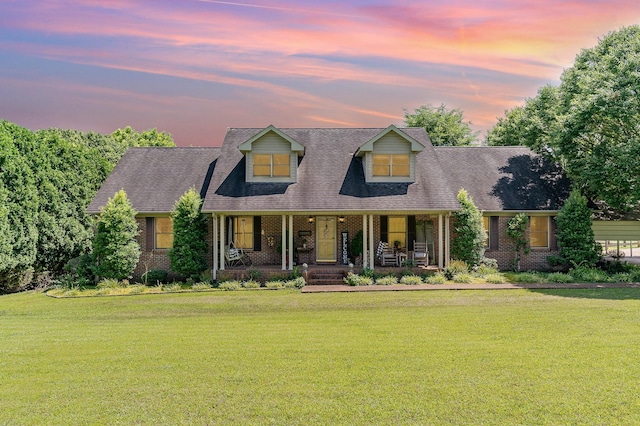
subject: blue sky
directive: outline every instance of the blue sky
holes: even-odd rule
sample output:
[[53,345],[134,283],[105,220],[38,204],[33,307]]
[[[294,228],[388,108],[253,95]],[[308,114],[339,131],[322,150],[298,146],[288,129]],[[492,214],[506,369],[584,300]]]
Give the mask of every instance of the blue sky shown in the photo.
[[228,127],[376,127],[402,123],[404,109],[411,110],[428,103],[462,109],[482,136],[506,110],[535,95],[538,88],[548,83],[558,84],[562,70],[570,66],[581,49],[594,46],[607,32],[640,22],[638,0],[541,1],[425,1],[391,0],[327,1],[247,0],[242,2],[203,0],[166,1],[98,0],[22,1],[4,0],[0,6],[0,117],[34,130],[55,127],[107,133],[129,125],[139,131],[154,127],[172,134],[178,146],[219,146]]

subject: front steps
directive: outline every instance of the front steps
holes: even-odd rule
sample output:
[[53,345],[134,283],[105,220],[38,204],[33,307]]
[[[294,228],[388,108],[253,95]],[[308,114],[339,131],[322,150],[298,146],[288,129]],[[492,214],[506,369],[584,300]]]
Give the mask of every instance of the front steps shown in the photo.
[[307,273],[307,285],[344,285],[344,280],[343,280],[346,275],[346,271],[337,269],[336,270],[326,269],[310,269]]

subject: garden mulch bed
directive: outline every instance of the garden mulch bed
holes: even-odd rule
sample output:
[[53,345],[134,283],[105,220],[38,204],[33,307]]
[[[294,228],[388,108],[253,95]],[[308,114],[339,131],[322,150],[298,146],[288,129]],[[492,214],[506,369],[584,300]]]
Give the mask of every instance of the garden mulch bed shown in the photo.
[[502,289],[506,290],[513,289],[587,289],[610,288],[640,288],[640,283],[565,283],[524,284],[434,284],[412,285],[383,285],[361,286],[335,285],[313,285],[302,287],[301,293],[351,292],[386,291],[449,290],[493,290]]

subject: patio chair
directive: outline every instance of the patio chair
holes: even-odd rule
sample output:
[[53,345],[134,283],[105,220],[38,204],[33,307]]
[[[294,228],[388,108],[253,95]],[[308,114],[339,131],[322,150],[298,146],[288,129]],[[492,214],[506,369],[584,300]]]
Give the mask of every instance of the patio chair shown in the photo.
[[399,266],[398,261],[398,257],[394,249],[385,244],[381,256],[381,266]]
[[428,265],[429,259],[428,247],[426,242],[420,242],[414,241],[413,261],[417,265]]
[[245,266],[244,257],[245,256],[241,249],[237,248],[231,244],[225,248],[225,263],[227,267],[234,267]]

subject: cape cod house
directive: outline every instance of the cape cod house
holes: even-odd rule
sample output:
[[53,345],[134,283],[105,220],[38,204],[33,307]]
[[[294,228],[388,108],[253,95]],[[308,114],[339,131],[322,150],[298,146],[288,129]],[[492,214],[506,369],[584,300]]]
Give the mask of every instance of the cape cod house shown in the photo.
[[[486,256],[497,259],[501,268],[508,268],[514,255],[512,245],[505,232],[507,220],[522,211],[530,216],[528,235],[531,251],[520,262],[525,269],[546,268],[546,257],[557,252],[553,217],[569,194],[569,184],[561,172],[525,147],[433,147],[423,128],[399,128],[392,125],[386,128],[229,128],[221,148],[131,148],[121,159],[88,208],[88,212],[97,213],[118,190],[124,189],[138,214],[142,255],[136,274],[155,268],[170,269],[166,253],[172,243],[171,211],[176,200],[191,187],[199,191],[204,200],[202,210],[209,218],[209,261],[214,275],[228,267],[229,246],[241,248],[254,265],[278,265],[285,270],[293,269],[294,262],[311,264],[343,264],[354,262],[370,268],[378,267],[381,243],[394,244],[410,259],[416,242],[426,243],[429,252],[428,263],[441,268],[449,264],[452,235],[452,213],[460,209],[456,196],[460,188],[466,189],[482,212],[488,234]],[[361,237],[363,257],[350,252],[350,241]]]

